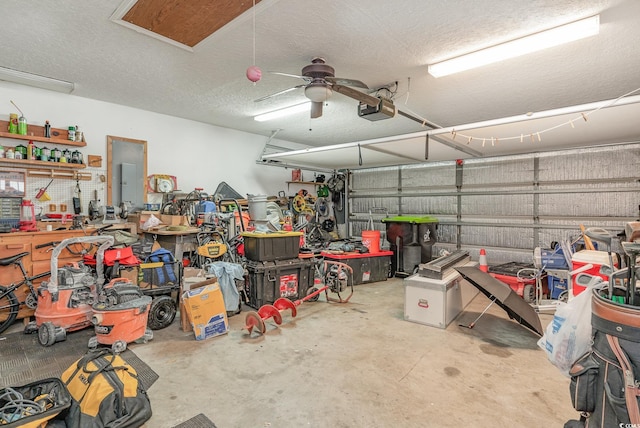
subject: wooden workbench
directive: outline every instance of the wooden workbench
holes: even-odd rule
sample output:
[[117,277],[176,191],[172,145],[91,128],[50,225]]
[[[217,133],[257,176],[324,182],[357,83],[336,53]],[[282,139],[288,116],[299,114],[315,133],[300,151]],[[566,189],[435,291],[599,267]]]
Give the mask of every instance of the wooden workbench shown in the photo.
[[[67,238],[85,236],[85,232],[81,230],[60,230],[62,231],[17,232],[0,234],[0,258],[9,257],[24,252],[30,253],[22,259],[24,267],[30,276],[50,270],[52,246],[37,248],[37,246],[51,242],[59,242]],[[23,279],[19,269],[12,265],[0,267],[0,285],[5,285]],[[74,255],[66,249],[60,255],[59,259],[64,263],[81,260],[81,255]],[[16,290],[15,294],[19,301],[23,302],[30,291],[26,285]],[[29,317],[33,314],[32,310],[23,305],[18,314],[18,319]],[[38,284],[43,280],[41,279],[34,282]]]

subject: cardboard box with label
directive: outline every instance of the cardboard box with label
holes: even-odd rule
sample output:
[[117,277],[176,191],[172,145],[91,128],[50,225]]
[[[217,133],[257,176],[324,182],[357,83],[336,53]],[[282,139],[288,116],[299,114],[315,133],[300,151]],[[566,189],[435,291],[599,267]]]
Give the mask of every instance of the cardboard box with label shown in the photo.
[[196,287],[185,291],[182,295],[182,303],[194,332],[196,340],[203,340],[221,335],[228,332],[228,321],[222,293],[218,281],[204,281],[202,286]]

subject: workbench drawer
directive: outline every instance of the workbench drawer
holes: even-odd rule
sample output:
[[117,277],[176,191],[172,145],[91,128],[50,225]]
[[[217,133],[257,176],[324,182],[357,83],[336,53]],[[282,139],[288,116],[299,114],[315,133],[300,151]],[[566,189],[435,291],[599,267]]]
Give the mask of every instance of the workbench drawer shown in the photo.
[[[82,232],[63,231],[65,232],[54,233],[50,233],[34,236],[32,242],[32,260],[35,261],[50,260],[52,251],[62,240],[75,237],[84,236]],[[59,256],[59,259],[72,259],[77,260],[81,259],[83,250],[91,250],[92,252],[96,249],[91,244],[85,243],[76,243],[65,247]],[[40,248],[36,247],[44,246]]]

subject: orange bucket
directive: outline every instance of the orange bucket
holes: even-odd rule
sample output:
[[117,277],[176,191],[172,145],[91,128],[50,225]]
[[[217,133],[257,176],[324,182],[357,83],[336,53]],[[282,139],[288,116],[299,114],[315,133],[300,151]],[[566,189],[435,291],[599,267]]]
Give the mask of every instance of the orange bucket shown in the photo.
[[380,252],[380,239],[381,233],[377,230],[363,230],[362,233],[362,242],[364,246],[368,248],[370,253],[376,253]]

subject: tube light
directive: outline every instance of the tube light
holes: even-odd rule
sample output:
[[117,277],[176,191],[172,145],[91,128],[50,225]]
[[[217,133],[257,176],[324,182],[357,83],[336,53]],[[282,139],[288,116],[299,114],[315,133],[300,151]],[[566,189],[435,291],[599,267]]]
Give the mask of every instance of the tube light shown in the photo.
[[587,18],[527,36],[490,47],[433,64],[428,65],[428,72],[436,78],[479,67],[507,59],[516,57],[591,36],[599,34],[599,15]]
[[310,108],[310,102],[303,102],[305,103],[295,105],[285,108],[262,114],[255,116],[253,120],[261,122],[283,117],[306,111],[307,113]]
[[4,67],[0,67],[0,80],[26,85],[43,89],[51,90],[69,94],[73,91],[75,87],[74,83],[51,78],[12,69]]

